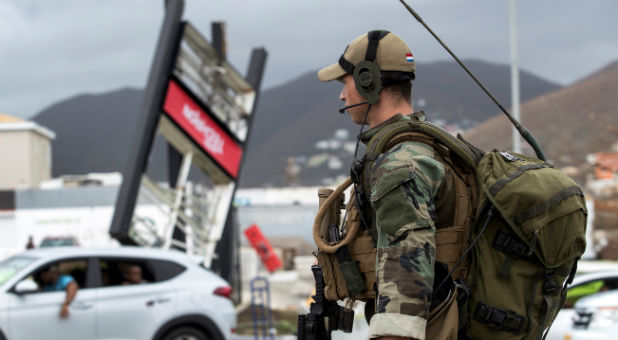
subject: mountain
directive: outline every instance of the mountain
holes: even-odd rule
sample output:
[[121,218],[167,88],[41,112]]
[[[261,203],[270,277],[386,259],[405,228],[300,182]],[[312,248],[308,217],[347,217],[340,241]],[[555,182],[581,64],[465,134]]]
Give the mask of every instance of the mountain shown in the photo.
[[52,176],[57,176],[71,174],[84,174],[90,172],[104,172],[121,171],[128,155],[128,144],[131,139],[131,132],[137,123],[137,113],[141,103],[142,91],[131,88],[125,88],[102,94],[85,94],[66,99],[50,106],[35,116],[34,121],[50,129],[56,133],[56,138],[52,143]]
[[[360,128],[353,124],[347,115],[340,115],[337,111],[341,104],[338,98],[341,87],[340,82],[322,83],[317,79],[316,72],[310,72],[284,85],[262,92],[240,185],[251,187],[267,185],[278,186],[285,185],[285,168],[288,158],[293,158],[302,168],[298,183],[302,185],[317,185],[322,179],[348,174],[347,168],[353,157],[353,152],[347,152],[336,145],[353,143]],[[429,118],[444,125],[454,125],[458,128],[470,128],[496,114],[496,106],[455,62],[435,62],[418,66],[412,92],[415,110],[424,110]],[[469,59],[466,64],[484,83],[504,105],[510,104],[510,66],[493,64]],[[520,77],[522,102],[559,89],[557,85],[522,70]],[[335,143],[333,148],[316,150],[316,144],[322,141]],[[337,139],[333,135],[336,130],[347,130],[347,139]]]
[[[347,116],[336,113],[341,104],[337,99],[342,86],[337,82],[321,83],[313,71],[283,85],[261,91],[241,177],[241,186],[252,187],[268,185],[279,186],[285,184],[284,167],[289,157],[295,159],[301,168],[298,185],[318,185],[322,179],[347,173],[346,169],[352,157],[355,137],[359,127],[354,125]],[[41,111],[34,119],[38,123],[53,130],[57,136],[53,143],[53,176],[94,172],[123,171],[126,163],[141,102],[143,91],[133,88],[125,88],[105,93],[80,95],[63,100]],[[474,126],[496,114],[495,106],[454,62],[436,62],[419,65],[413,91],[415,109],[425,111],[430,118],[446,125],[457,125],[462,128]],[[510,103],[509,67],[470,59],[466,64],[506,106]],[[558,85],[521,71],[522,101],[560,89]],[[153,146],[148,173],[157,180],[164,180],[167,174],[165,141],[159,136]]]
[[[462,120],[467,119],[473,123],[461,128],[468,128],[486,120],[496,114],[496,106],[491,100],[464,70],[458,64],[448,61],[442,61],[419,66],[414,83],[413,95],[415,99],[415,110],[423,110],[432,120],[445,119],[447,124],[461,124]],[[511,107],[511,97],[510,66],[501,64],[493,64],[478,60],[467,60],[463,63],[505,107]],[[524,102],[537,96],[557,90],[560,86],[540,78],[524,70],[520,70],[520,100]],[[424,106],[417,105],[420,98],[425,101]]]
[[[124,171],[129,155],[130,146],[133,141],[133,131],[138,124],[137,117],[142,99],[143,91],[135,88],[124,88],[101,94],[82,94],[56,103],[45,109],[33,118],[37,123],[49,128],[56,133],[56,138],[52,143],[52,176],[56,177],[64,175],[85,174],[93,172],[120,172]],[[156,135],[147,170],[148,175],[158,180],[167,180],[167,167],[166,142],[161,136]]]
[[[618,139],[618,60],[565,88],[540,96],[521,105],[521,122],[536,138],[543,148],[547,158],[558,166],[579,165],[584,163],[589,153],[608,150]],[[463,135],[470,142],[484,149],[496,149],[510,150],[512,143],[510,122],[503,116],[495,116]],[[528,145],[523,143],[525,153],[534,154]]]

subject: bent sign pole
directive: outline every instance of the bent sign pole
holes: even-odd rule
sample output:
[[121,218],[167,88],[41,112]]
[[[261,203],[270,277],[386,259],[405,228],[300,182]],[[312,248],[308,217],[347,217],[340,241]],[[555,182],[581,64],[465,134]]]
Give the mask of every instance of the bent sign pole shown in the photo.
[[[228,281],[233,283],[238,280],[238,286],[240,278],[239,259],[235,257],[235,252],[239,246],[240,242],[239,232],[237,222],[234,216],[235,209],[230,209],[226,218],[226,222],[222,234],[221,242],[218,243],[214,253],[220,255],[212,261],[211,268],[220,273],[222,277]],[[255,111],[258,103],[261,84],[267,57],[267,51],[263,48],[254,48],[252,52],[246,77],[247,81],[256,91],[256,97],[254,101],[253,110],[249,119],[249,127],[253,123]],[[246,144],[250,141],[251,135],[251,129],[249,129]],[[243,157],[241,161],[240,167],[242,170],[245,158]],[[238,295],[238,299],[240,300],[240,295]],[[236,191],[234,188],[234,196]],[[236,294],[240,294],[239,290]]]
[[[208,266],[221,250],[216,248],[222,238],[228,242],[226,233],[235,234],[226,226],[231,219],[230,211],[250,133],[267,53],[263,48],[253,49],[248,75],[244,76],[225,60],[225,40],[222,23],[215,26],[213,44],[207,41],[194,26],[187,22],[181,22],[183,0],[169,0],[160,37],[144,97],[132,150],[118,197],[110,231],[111,236],[124,244],[183,249],[189,253],[202,255],[204,264]],[[160,185],[146,175],[154,137],[157,132],[168,141],[169,171],[169,186]],[[191,167],[199,170],[208,178],[199,180],[194,188],[188,181]],[[145,225],[139,215],[146,215],[156,222]],[[138,197],[145,199],[144,204],[137,205]],[[230,263],[221,263],[225,268],[230,267]]]
[[113,218],[109,233],[122,244],[136,244],[129,236],[129,230],[138,195],[141,178],[146,166],[149,153],[154,137],[160,114],[161,101],[165,96],[169,75],[174,65],[179,42],[183,26],[181,22],[184,6],[184,0],[167,0],[166,5],[165,16],[142,102],[141,108],[128,163],[123,174],[123,183],[119,191]]

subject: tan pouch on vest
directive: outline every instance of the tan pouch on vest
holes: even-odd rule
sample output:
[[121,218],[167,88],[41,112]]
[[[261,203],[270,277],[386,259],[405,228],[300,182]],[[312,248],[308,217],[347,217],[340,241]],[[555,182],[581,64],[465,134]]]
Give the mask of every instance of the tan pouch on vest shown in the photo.
[[331,301],[342,300],[346,298],[351,298],[355,300],[366,301],[370,299],[375,299],[375,293],[374,288],[375,282],[375,267],[376,251],[371,238],[367,231],[362,230],[361,235],[357,237],[349,245],[351,257],[357,264],[364,279],[365,291],[351,296],[340,268],[336,256],[322,251],[318,251],[317,258],[323,272],[325,287],[324,291],[326,299]]
[[[347,179],[324,200],[320,200],[322,204],[314,222],[313,237],[318,246],[317,259],[322,269],[325,285],[324,291],[326,299],[333,301],[349,298],[364,301],[375,298],[375,271],[376,249],[371,236],[369,232],[361,227],[361,217],[355,205],[353,194],[346,206],[346,220],[342,231],[343,239],[338,242],[330,242],[324,239],[324,232],[320,231],[324,218],[329,215],[334,217],[334,213],[328,213],[332,205],[337,201],[340,194],[351,185],[351,181]],[[347,247],[352,263],[357,267],[363,282],[353,282],[364,287],[359,293],[351,294],[335,252],[341,247]]]

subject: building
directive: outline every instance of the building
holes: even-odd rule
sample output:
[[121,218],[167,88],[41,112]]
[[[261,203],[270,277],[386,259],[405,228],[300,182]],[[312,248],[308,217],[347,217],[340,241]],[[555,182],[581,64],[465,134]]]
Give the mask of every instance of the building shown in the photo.
[[[594,248],[598,259],[618,260],[618,240],[616,237],[618,229],[618,152],[614,151],[611,152],[601,152],[593,154],[589,156],[589,161],[594,167],[594,178],[589,178],[586,187],[593,200],[594,207],[592,212],[589,211],[589,219],[591,212],[594,216],[594,223],[592,229]],[[614,146],[614,150],[618,148],[618,144]]]
[[51,178],[52,160],[51,142],[55,137],[55,133],[46,128],[39,125],[34,122],[25,120],[0,113],[0,158],[2,166],[0,173],[0,190],[37,188],[41,182]]

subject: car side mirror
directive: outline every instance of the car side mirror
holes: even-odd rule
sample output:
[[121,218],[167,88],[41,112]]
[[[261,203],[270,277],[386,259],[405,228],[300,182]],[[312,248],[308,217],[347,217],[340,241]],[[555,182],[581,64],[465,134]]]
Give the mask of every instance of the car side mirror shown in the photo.
[[19,295],[38,292],[38,286],[33,280],[29,279],[27,279],[20,281],[14,288],[14,292]]

